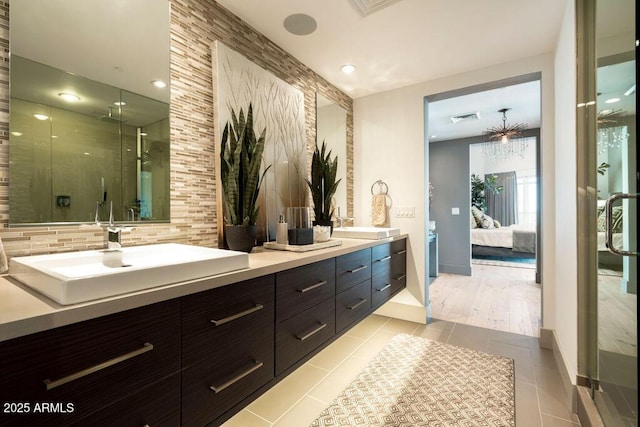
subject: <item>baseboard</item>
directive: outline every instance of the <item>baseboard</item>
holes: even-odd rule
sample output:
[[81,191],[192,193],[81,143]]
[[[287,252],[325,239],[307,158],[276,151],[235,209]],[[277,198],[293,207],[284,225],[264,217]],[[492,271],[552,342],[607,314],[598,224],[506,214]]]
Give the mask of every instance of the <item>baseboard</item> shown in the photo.
[[405,320],[417,323],[426,324],[427,320],[427,310],[425,306],[417,300],[413,296],[406,288],[374,312],[376,314],[402,320]]
[[604,424],[594,402],[591,397],[589,388],[582,386],[577,386],[577,413],[582,427],[604,427]]
[[461,275],[472,276],[472,270],[471,266],[453,265],[443,264],[439,264],[439,272],[444,273],[456,274]]
[[576,414],[578,407],[577,389],[575,384],[573,384],[566,365],[561,353],[556,334],[554,330],[540,328],[540,334],[539,345],[541,348],[550,349],[553,351],[554,358],[558,367],[564,391],[568,398],[571,405],[571,411]]
[[554,340],[554,335],[553,331],[548,329],[540,328],[539,331],[539,347],[544,349],[553,350]]

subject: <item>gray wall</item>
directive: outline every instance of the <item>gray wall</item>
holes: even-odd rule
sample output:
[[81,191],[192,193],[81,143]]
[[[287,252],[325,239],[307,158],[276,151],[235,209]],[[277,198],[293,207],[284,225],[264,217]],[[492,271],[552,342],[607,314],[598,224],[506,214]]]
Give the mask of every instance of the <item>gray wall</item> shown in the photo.
[[[434,188],[433,193],[433,198],[429,214],[430,220],[435,220],[439,243],[439,272],[471,275],[470,209],[470,180],[469,157],[469,144],[481,142],[481,137],[473,137],[464,139],[433,142],[429,143],[429,177]],[[452,208],[459,208],[459,215],[452,215]]]

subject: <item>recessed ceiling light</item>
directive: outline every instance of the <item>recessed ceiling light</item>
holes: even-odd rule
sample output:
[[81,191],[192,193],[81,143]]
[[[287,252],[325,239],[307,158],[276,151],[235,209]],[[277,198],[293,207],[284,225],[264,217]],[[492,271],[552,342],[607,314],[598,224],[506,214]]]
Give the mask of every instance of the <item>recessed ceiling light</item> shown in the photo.
[[12,134],[11,135],[18,137],[23,135],[23,133],[22,132],[14,131],[10,133]]
[[299,13],[297,14],[293,14],[289,16],[284,19],[283,24],[284,28],[289,32],[295,35],[308,35],[314,32],[317,28],[317,24],[316,20],[312,17],[306,14]]
[[610,104],[615,103],[620,101],[620,98],[610,98],[605,101],[605,103]]
[[51,135],[52,140],[53,139],[57,139],[59,137],[56,135]]
[[146,136],[149,135],[145,132],[142,132],[141,131],[140,136]]
[[33,114],[33,118],[34,117],[37,119],[42,121],[50,119],[49,118],[49,116],[44,114],[36,113],[37,114]]
[[80,99],[77,95],[70,93],[59,93],[58,95],[64,100],[71,103],[79,101]]
[[356,66],[351,64],[346,64],[341,66],[341,71],[346,74],[350,74],[354,72],[356,68]]
[[430,139],[431,138],[432,139],[436,139],[437,137],[437,135],[431,135]]
[[119,106],[125,106],[126,104],[126,102],[122,101],[118,101],[114,102],[114,105]]
[[167,85],[164,81],[160,80],[154,80],[151,82],[155,87],[160,88],[165,88]]
[[86,155],[90,155],[92,153],[88,152],[85,152],[82,154]]

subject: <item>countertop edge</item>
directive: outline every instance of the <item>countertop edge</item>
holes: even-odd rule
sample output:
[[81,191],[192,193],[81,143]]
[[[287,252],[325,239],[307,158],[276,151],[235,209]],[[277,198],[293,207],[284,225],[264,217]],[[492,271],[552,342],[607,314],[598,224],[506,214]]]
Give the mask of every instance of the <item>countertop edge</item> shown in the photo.
[[295,252],[272,250],[259,247],[249,254],[249,268],[209,277],[162,286],[73,305],[61,305],[29,288],[11,277],[0,277],[0,342],[63,326],[88,320],[212,289],[294,268],[387,243],[408,238],[407,233],[378,240],[352,239],[342,239],[342,245],[308,252]]

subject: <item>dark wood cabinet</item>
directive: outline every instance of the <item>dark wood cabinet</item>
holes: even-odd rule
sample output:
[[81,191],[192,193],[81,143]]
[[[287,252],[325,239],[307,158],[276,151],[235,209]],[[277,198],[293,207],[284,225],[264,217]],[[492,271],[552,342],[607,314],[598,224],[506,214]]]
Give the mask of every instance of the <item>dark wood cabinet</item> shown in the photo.
[[[145,389],[151,389],[153,384],[180,371],[180,300],[171,300],[11,340],[0,344],[0,402],[29,403],[28,413],[17,413],[13,410],[0,412],[0,425],[7,426],[18,425],[70,425],[85,419],[100,410]],[[57,406],[47,409],[35,406],[49,401]],[[175,400],[173,410],[179,410],[179,401]]]
[[182,314],[183,356],[182,391],[182,426],[202,426],[213,421],[274,377],[274,317],[275,303],[273,274],[200,293],[183,298]]
[[280,374],[295,363],[333,337],[336,331],[334,298],[332,297],[302,313],[276,325],[276,375]]
[[[369,314],[406,286],[406,239],[400,239],[329,259],[182,297],[6,341],[0,343],[0,402],[9,405],[0,415],[0,426],[67,425],[134,426],[190,426],[219,425]],[[36,403],[39,411],[56,413],[34,413]]]
[[73,426],[127,427],[175,427],[180,425],[180,374],[175,374],[170,377],[144,389],[78,422]]
[[375,310],[387,301],[394,295],[401,290],[406,287],[406,240],[402,239],[386,244],[374,247],[372,250],[372,271],[374,274],[372,278],[372,286],[371,290],[372,306]]
[[352,253],[340,256],[336,258],[336,293],[340,293],[366,280],[371,278],[371,250],[369,248]]
[[276,316],[276,321],[282,321],[302,312],[335,295],[335,257],[323,261],[276,273],[276,299],[277,303]]
[[279,375],[334,336],[336,330],[335,325],[335,304],[336,262],[334,258],[277,273],[276,282],[276,375]]
[[371,312],[371,280],[368,279],[363,282],[336,296],[336,329],[338,332],[350,325],[366,317]]

